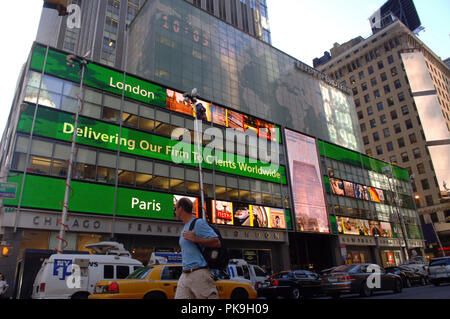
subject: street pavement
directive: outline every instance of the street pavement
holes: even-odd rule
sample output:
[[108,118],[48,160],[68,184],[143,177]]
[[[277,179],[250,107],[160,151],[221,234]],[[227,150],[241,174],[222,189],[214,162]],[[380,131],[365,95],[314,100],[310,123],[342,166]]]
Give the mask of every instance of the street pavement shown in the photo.
[[[414,286],[410,288],[404,288],[401,293],[396,294],[389,291],[379,292],[375,292],[372,297],[363,298],[358,295],[342,295],[340,299],[450,299],[450,284],[442,284],[438,287],[433,285],[419,286]],[[325,299],[324,297],[319,299]]]

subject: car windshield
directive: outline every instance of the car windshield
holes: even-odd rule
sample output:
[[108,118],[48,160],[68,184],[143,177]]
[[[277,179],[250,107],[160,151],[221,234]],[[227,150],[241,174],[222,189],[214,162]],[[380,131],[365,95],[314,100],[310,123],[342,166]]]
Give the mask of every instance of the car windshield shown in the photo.
[[154,267],[141,267],[127,277],[126,279],[142,279],[146,278],[149,273],[153,268]]
[[339,266],[332,270],[331,273],[345,272],[349,272],[350,271],[359,265],[342,265],[340,266]]

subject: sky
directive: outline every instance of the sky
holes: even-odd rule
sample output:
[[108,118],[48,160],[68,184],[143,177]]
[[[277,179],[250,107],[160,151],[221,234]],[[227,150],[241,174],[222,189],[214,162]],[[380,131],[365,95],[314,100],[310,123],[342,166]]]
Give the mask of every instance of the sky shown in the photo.
[[[311,66],[312,60],[323,55],[324,51],[329,51],[335,42],[343,43],[358,36],[368,37],[371,33],[370,26],[368,19],[386,0],[274,0],[267,0],[270,26],[272,34],[272,44],[277,48]],[[0,59],[2,74],[0,78],[0,139],[3,133],[9,114],[20,70],[26,61],[32,44],[36,36],[43,0],[24,0],[22,1],[2,1],[2,6],[0,12],[0,37],[3,45],[0,51]],[[427,46],[443,59],[450,57],[450,0],[414,0],[422,24],[426,29],[418,36]]]

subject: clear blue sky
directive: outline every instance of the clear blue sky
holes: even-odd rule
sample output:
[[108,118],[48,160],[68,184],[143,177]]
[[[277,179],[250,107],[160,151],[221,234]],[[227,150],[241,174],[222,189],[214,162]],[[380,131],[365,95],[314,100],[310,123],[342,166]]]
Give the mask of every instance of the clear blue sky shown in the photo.
[[[335,42],[342,43],[360,35],[366,37],[370,35],[370,26],[368,19],[386,0],[267,0],[273,45],[279,49],[312,66],[313,58],[321,56],[332,47]],[[20,70],[26,60],[37,31],[43,0],[24,0],[22,1],[2,1],[2,6],[0,12],[0,33],[3,45],[0,51],[0,59],[2,74],[0,78],[0,136],[2,135],[7,120]],[[427,29],[420,34],[420,39],[438,55],[443,59],[450,57],[450,0],[413,0],[417,8],[422,24]]]
[[[272,33],[272,44],[279,49],[309,65],[312,65],[312,60],[323,55],[324,51],[329,51],[335,42],[343,43],[358,36],[368,37],[372,34],[368,18],[388,0],[267,0],[270,26]],[[419,38],[443,60],[450,57],[450,0],[413,0],[425,30],[420,33]]]

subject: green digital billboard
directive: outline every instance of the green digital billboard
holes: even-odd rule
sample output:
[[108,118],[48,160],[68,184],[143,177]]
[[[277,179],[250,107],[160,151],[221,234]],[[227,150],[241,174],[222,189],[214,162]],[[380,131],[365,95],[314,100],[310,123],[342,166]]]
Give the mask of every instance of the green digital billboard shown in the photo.
[[[129,154],[176,163],[181,163],[192,166],[198,166],[199,157],[193,144],[189,144],[175,140],[123,127],[121,131],[119,126],[80,116],[78,125],[76,143],[96,147],[113,151],[117,151],[120,143],[120,151]],[[285,167],[268,163],[216,150],[214,155],[204,155],[209,153],[202,148],[203,161],[202,168],[213,169],[220,172],[249,177],[276,183],[286,184]],[[73,115],[60,111],[44,107],[39,107],[37,113],[33,135],[56,139],[68,142],[72,140],[74,129],[74,122]],[[24,104],[18,126],[18,131],[24,133],[30,133],[34,115],[34,106]]]
[[[138,101],[166,108],[167,89],[146,81],[141,80],[128,74],[124,77],[124,73],[113,70],[94,63],[88,63],[85,75],[85,85],[120,95],[124,92],[125,97],[131,98]],[[36,45],[33,51],[30,68],[41,72],[45,67],[45,73],[51,75],[75,82],[80,82],[80,69],[77,65],[73,68],[67,65],[67,54],[57,51],[49,49],[46,56],[47,47]]]
[[[119,187],[117,191],[117,204],[116,215],[118,216],[168,220],[174,220],[174,195]],[[69,202],[69,210],[73,212],[81,212],[105,215],[113,215],[114,211],[114,200],[115,190],[114,186],[101,185],[76,181],[71,181],[72,196]],[[61,179],[30,175],[27,175],[22,197],[21,207],[24,207],[53,210],[61,210],[65,191],[65,181]],[[23,174],[18,174],[17,176],[11,177],[7,181],[18,184],[20,190],[23,179]],[[12,206],[18,206],[19,202],[19,195],[14,199],[5,200],[5,205]]]

